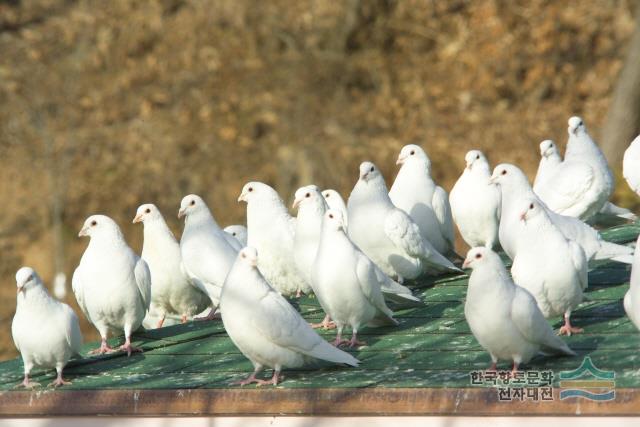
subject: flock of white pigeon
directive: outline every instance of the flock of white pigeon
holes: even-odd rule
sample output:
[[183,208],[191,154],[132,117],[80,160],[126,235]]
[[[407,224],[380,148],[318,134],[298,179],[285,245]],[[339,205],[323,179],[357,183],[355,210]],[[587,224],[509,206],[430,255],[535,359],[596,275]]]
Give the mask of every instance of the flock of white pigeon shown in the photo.
[[[597,215],[612,215],[633,221],[635,214],[608,203],[615,184],[605,158],[578,116],[569,119],[567,150],[563,161],[553,141],[540,143],[541,161],[533,188],[519,167],[501,163],[491,172],[487,158],[476,149],[465,155],[466,167],[449,195],[432,181],[430,159],[418,145],[406,145],[396,161],[401,167],[389,192],[378,168],[371,161],[360,164],[358,181],[345,204],[338,192],[309,185],[296,190],[293,205],[299,212],[293,219],[274,188],[259,182],[247,182],[237,200],[247,203],[247,226],[220,228],[202,198],[191,194],[182,199],[178,214],[186,223],[179,243],[154,204],[142,204],[132,221],[144,224],[144,241],[141,258],[128,246],[117,224],[105,215],[91,215],[78,234],[91,238],[72,279],[73,290],[85,318],[100,332],[101,344],[92,354],[116,351],[107,344],[108,331],[124,332],[125,342],[119,349],[128,353],[142,350],[131,346],[131,334],[143,324],[161,327],[168,315],[185,322],[210,308],[204,319],[220,317],[230,338],[255,367],[253,374],[236,384],[278,384],[282,367],[299,367],[313,358],[356,367],[360,361],[338,347],[363,345],[356,336],[363,326],[398,325],[385,301],[420,301],[402,282],[427,274],[462,273],[452,261],[461,261],[454,251],[454,221],[470,248],[462,267],[471,269],[464,312],[473,335],[491,356],[494,371],[499,360],[513,361],[513,371],[538,353],[576,355],[558,335],[582,332],[570,322],[570,314],[583,300],[589,263],[595,260],[612,260],[633,265],[635,249],[602,241],[598,232],[585,222]],[[27,266],[17,271],[17,308],[11,329],[24,363],[24,387],[38,385],[28,377],[33,367],[56,368],[55,386],[65,385],[62,370],[73,355],[79,355],[82,339],[77,317],[69,306],[51,297],[36,272]],[[322,323],[309,325],[284,297],[314,293],[326,314]],[[640,195],[640,135],[624,154],[624,175],[632,189]],[[640,327],[640,266],[636,265],[623,306],[636,327]],[[313,330],[318,327],[336,328],[336,339],[330,344]],[[496,251],[500,246],[513,261],[510,276]],[[563,314],[565,323],[556,334],[546,319]],[[255,377],[265,366],[273,369],[273,377],[266,381]],[[350,340],[341,336],[346,325],[352,330]]]

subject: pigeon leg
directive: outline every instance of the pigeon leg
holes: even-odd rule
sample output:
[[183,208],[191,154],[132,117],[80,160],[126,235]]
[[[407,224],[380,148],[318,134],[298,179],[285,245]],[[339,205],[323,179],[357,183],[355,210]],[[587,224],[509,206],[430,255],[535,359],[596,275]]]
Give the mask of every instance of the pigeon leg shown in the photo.
[[583,333],[584,329],[583,328],[573,327],[570,322],[570,311],[569,311],[564,314],[564,318],[565,324],[559,329],[558,334],[559,335],[565,335],[571,336],[573,332],[574,333]]
[[62,369],[57,370],[57,378],[51,383],[48,385],[54,385],[52,386],[57,387],[65,385],[69,385],[72,383],[64,380],[62,376]]
[[337,326],[337,332],[336,337],[332,344],[336,347],[339,347],[344,344],[350,343],[350,340],[344,339],[342,339],[342,326]]
[[101,346],[98,348],[89,352],[89,354],[102,354],[109,353],[114,351],[116,350],[112,348],[107,344],[106,337],[101,339]]
[[351,340],[347,341],[349,343],[349,347],[353,348],[354,347],[364,345],[366,345],[366,342],[357,340],[357,330],[354,329],[352,333],[352,337]]
[[330,316],[327,314],[321,323],[310,323],[310,326],[315,329],[320,328],[327,330],[336,328],[336,326],[335,322],[331,321]]
[[296,298],[300,298],[302,296],[302,292],[299,288],[296,293]]
[[134,347],[131,344],[130,340],[130,336],[127,336],[125,342],[119,349],[127,352],[127,357],[130,357],[131,353],[134,352],[143,352],[142,348]]
[[519,363],[514,361],[513,364],[512,371],[512,375],[516,373],[517,372],[518,372]]
[[163,313],[161,318],[160,319],[157,324],[157,328],[161,328],[164,322],[166,315],[166,313]]
[[274,369],[274,370],[272,378],[269,380],[257,380],[257,386],[259,387],[263,385],[271,385],[277,386],[279,381],[279,379],[284,379],[284,376],[280,377],[280,370],[281,369],[278,368]]
[[207,321],[212,320],[221,319],[220,315],[216,313],[216,308],[212,307],[210,311],[206,316],[202,317],[195,317],[194,320],[201,321]]
[[257,365],[254,370],[252,374],[248,377],[246,379],[232,382],[230,385],[238,385],[242,386],[253,383],[259,383],[264,380],[257,379],[256,376],[261,369],[262,369],[262,365]]
[[188,318],[186,314],[183,314],[181,318],[181,322],[182,324],[187,323],[187,320]]

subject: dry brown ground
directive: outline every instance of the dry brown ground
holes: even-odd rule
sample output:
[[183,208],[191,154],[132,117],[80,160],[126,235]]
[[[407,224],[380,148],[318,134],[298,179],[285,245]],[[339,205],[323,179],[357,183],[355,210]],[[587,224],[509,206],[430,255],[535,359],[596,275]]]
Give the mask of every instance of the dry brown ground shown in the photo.
[[[51,219],[53,194],[61,199],[66,272],[70,277],[87,242],[75,237],[86,215],[99,212],[115,217],[134,249],[141,246],[141,229],[129,224],[139,203],[155,201],[176,231],[181,229],[175,216],[181,196],[192,191],[205,196],[221,224],[244,222],[243,208],[234,201],[247,180],[262,180],[276,187],[288,204],[296,187],[312,182],[348,193],[356,178],[357,165],[365,158],[377,162],[389,181],[395,172],[394,158],[405,143],[419,143],[430,153],[436,178],[449,190],[463,167],[463,154],[470,148],[484,149],[492,161],[516,162],[532,175],[537,165],[537,142],[551,137],[564,146],[568,116],[582,114],[594,136],[598,137],[633,26],[632,0],[505,1],[355,0],[261,1],[113,1],[13,0],[0,2],[0,226],[0,359],[16,355],[10,337],[10,323],[14,308],[14,272],[23,263],[36,267],[49,284],[53,273]],[[619,179],[617,197],[624,205],[637,204]],[[97,337],[82,319],[88,340]]]

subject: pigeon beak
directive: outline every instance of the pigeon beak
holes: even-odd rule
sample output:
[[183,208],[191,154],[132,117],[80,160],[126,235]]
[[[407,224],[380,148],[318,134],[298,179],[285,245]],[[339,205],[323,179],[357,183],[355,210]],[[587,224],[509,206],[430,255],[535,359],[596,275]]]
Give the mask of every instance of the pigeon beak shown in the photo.
[[492,175],[489,179],[489,184],[497,184],[497,177],[493,176]]
[[184,208],[180,208],[178,214],[178,219],[179,219],[185,216],[186,212],[185,214],[185,210]]
[[251,266],[253,267],[257,267],[258,264],[257,259],[258,258],[254,258],[249,261]]
[[462,268],[468,268],[470,264],[472,261],[468,259],[465,259],[465,260],[462,265]]
[[299,206],[302,201],[302,199],[300,198],[296,198],[293,203],[292,208],[295,209]]
[[84,227],[79,231],[78,236],[79,237],[88,236],[88,228],[86,227]]
[[143,214],[137,214],[134,218],[132,222],[133,224],[138,223],[142,221],[142,218]]
[[368,176],[368,172],[367,172],[362,175],[360,177],[361,180],[366,181]]
[[238,196],[237,202],[242,202],[242,201],[246,202],[246,193],[244,190],[239,197]]
[[524,213],[521,213],[519,217],[521,221],[525,222],[526,224],[527,215],[526,217],[527,213],[526,212],[522,212]]
[[466,165],[465,169],[467,170],[471,170],[472,164],[472,162],[467,162]]
[[24,295],[24,285],[21,285],[17,287],[17,294],[23,293]]
[[400,165],[404,164],[404,163],[406,159],[406,157],[403,157],[399,156],[396,162],[396,165]]

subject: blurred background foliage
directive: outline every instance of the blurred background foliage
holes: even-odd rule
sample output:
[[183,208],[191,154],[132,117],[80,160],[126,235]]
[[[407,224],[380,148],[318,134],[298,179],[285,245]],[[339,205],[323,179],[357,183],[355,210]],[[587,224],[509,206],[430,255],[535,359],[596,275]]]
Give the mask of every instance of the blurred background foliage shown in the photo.
[[[178,237],[181,226],[176,217],[181,197],[190,192],[204,196],[220,224],[244,223],[244,206],[235,202],[245,181],[261,180],[275,187],[288,205],[296,188],[309,183],[335,188],[347,197],[357,178],[357,165],[364,160],[376,161],[390,183],[396,172],[395,159],[403,144],[420,143],[432,159],[434,178],[449,190],[463,169],[465,151],[476,147],[485,151],[492,162],[515,162],[533,177],[538,163],[538,142],[549,137],[565,147],[567,120],[574,113],[584,117],[592,135],[598,139],[636,26],[634,0],[511,0],[305,0],[162,0],[0,0],[0,296],[0,357],[15,356],[9,328],[15,305],[14,273],[23,264],[34,266],[49,285],[56,270],[64,270],[69,280],[87,242],[76,237],[83,221],[91,213],[109,214],[120,224],[131,246],[141,250],[142,226],[130,224],[139,203],[156,202]],[[638,207],[638,202],[618,175],[616,200],[626,207]],[[82,318],[87,339],[97,337]],[[67,301],[76,306],[69,282]]]

